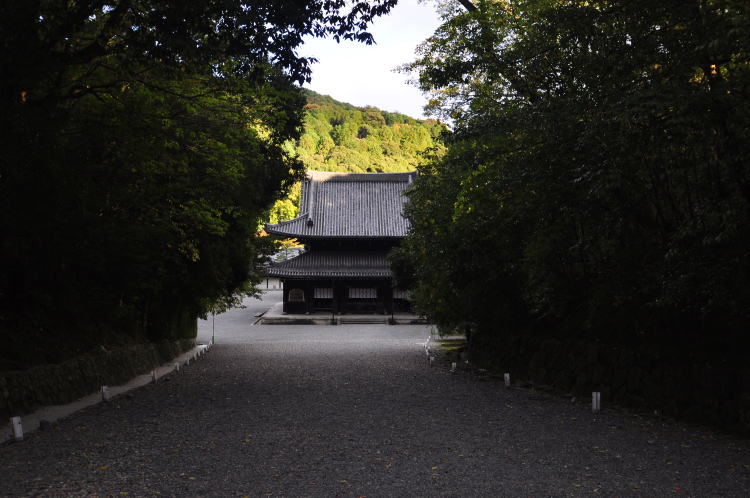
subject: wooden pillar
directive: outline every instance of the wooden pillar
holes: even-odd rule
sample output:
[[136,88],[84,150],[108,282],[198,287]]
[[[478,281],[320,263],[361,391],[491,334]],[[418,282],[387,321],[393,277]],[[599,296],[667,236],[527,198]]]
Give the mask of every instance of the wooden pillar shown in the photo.
[[314,287],[313,282],[307,281],[304,286],[305,298],[305,308],[307,314],[311,314],[314,310]]
[[283,313],[288,313],[288,294],[289,290],[286,284],[286,280],[281,280],[282,296],[282,303],[283,301],[282,309]]
[[338,286],[335,280],[331,282],[332,296],[332,313],[339,314],[340,310],[340,291]]
[[342,281],[338,281],[336,285],[336,289],[335,291],[339,297],[338,298],[338,307],[337,314],[345,314],[347,310],[348,296],[348,290],[346,285]]
[[384,304],[385,314],[393,314],[394,310],[393,303],[393,288],[391,282],[385,284],[383,288],[384,294]]

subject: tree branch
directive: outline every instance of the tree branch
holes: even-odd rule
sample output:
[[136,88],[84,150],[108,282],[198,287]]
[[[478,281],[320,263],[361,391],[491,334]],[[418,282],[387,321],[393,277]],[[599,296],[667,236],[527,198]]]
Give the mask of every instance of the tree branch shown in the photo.
[[459,1],[466,9],[466,10],[470,12],[478,10],[476,6],[469,0],[459,0]]

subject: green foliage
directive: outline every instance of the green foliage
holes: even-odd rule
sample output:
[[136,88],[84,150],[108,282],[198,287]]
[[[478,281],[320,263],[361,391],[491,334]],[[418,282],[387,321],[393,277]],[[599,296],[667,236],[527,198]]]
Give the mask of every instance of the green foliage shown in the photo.
[[292,187],[288,196],[275,202],[268,214],[269,223],[274,224],[284,220],[288,220],[297,216],[299,211],[299,205],[301,193],[301,183],[297,183]]
[[[351,172],[359,173],[412,171],[425,162],[427,151],[439,152],[442,148],[441,137],[448,129],[437,120],[417,120],[402,114],[385,112],[373,107],[359,108],[304,89],[306,100],[303,134],[296,142],[294,149],[296,156],[308,170]],[[269,214],[270,223],[292,218],[298,214],[299,186],[292,195],[275,203]]]
[[3,155],[0,170],[0,259],[0,340],[11,354],[39,349],[43,358],[26,359],[13,355],[11,368],[35,361],[55,361],[77,347],[130,338],[168,338],[194,333],[195,317],[228,306],[260,279],[259,264],[273,249],[270,241],[254,235],[270,204],[284,196],[301,177],[304,168],[287,146],[300,138],[305,98],[297,85],[309,76],[309,62],[294,52],[305,34],[372,41],[365,27],[372,17],[387,12],[395,1],[357,3],[347,8],[344,2],[290,1],[257,4],[243,1],[159,2],[143,0],[106,2],[27,2],[0,7],[0,118]]
[[305,89],[307,100],[304,131],[296,146],[296,153],[307,169],[321,171],[380,172],[400,172],[413,170],[424,161],[424,151],[438,145],[438,138],[446,129],[444,125],[434,120],[420,121],[401,114],[385,112],[373,107],[358,108]]
[[455,128],[445,156],[421,167],[407,211],[413,229],[404,246],[406,281],[412,281],[419,308],[445,328],[469,326],[474,333],[498,334],[507,329],[540,330],[589,335],[608,341],[619,334],[627,341],[646,334],[656,341],[674,342],[677,337],[695,347],[745,344],[740,332],[750,309],[750,179],[746,159],[750,153],[750,54],[748,50],[750,10],[746,2],[730,0],[646,2],[642,1],[580,1],[480,1],[476,12],[455,14],[420,48],[420,58],[407,69],[418,72],[421,89],[430,93],[433,112],[454,120]]

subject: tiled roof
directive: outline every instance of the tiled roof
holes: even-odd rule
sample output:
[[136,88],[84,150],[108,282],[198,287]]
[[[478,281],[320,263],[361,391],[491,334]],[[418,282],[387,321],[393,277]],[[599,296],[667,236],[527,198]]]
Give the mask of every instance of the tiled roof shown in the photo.
[[402,192],[413,180],[416,173],[377,173],[365,174],[318,172],[308,172],[308,179],[304,182],[302,190],[300,216],[294,219],[266,226],[266,232],[287,237],[301,238],[376,237],[405,237],[408,227],[408,221],[402,215],[405,198]]
[[283,262],[274,264],[268,267],[268,276],[286,278],[391,278],[392,274],[384,252],[324,251],[310,251],[299,256]]

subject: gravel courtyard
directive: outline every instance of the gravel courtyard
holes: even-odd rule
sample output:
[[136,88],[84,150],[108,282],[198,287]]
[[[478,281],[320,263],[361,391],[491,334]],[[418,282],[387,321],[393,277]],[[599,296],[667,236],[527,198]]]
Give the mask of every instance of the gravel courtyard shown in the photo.
[[[247,308],[215,317],[217,343],[205,357],[167,378],[76,414],[19,442],[0,446],[0,495],[5,496],[156,496],[340,496],[344,497],[445,496],[746,496],[750,493],[750,443],[746,440],[610,409],[593,416],[588,405],[524,389],[505,389],[500,381],[482,381],[469,373],[450,374],[443,365],[430,367],[422,349],[430,327],[370,325],[312,326],[254,326],[254,315],[279,297],[271,292],[264,301],[250,300]],[[199,338],[204,341],[213,333],[211,320],[200,325]]]

